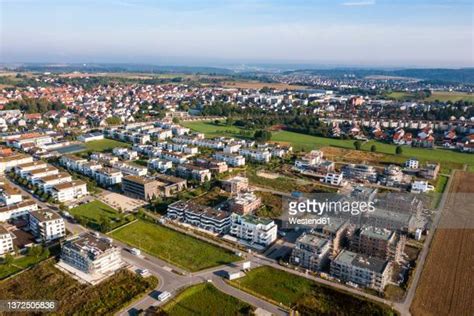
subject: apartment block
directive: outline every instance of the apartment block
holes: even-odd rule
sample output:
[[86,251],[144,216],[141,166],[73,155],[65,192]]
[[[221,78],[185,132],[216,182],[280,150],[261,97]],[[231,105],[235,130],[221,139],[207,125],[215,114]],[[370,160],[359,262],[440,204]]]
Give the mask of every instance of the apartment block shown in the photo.
[[66,234],[65,228],[65,224],[63,218],[57,213],[53,211],[49,210],[37,210],[29,213],[29,227],[33,235],[38,239],[44,242],[47,242],[64,237]]
[[51,194],[53,198],[60,202],[70,201],[88,194],[86,182],[80,180],[76,180],[70,182],[58,184],[53,186],[51,190]]
[[230,211],[237,214],[241,215],[245,215],[251,213],[256,210],[261,206],[261,199],[252,192],[247,192],[243,193],[239,193],[228,202]]
[[68,173],[64,172],[60,172],[57,174],[52,175],[44,177],[43,177],[37,180],[37,185],[44,191],[48,193],[50,193],[53,186],[57,185],[58,184],[67,183],[72,181],[72,176]]
[[211,173],[209,169],[189,164],[183,164],[177,166],[176,171],[177,175],[184,178],[191,179],[195,180],[201,183],[203,182],[210,181],[211,179]]
[[8,172],[9,171],[19,165],[33,162],[33,157],[29,155],[19,153],[15,153],[13,154],[8,156],[2,157],[0,157],[0,173]]
[[4,226],[0,225],[0,256],[2,256],[10,253],[14,251],[13,240],[12,236],[10,233]]
[[332,241],[326,237],[309,233],[303,233],[297,240],[291,254],[290,261],[293,264],[312,271],[319,271],[325,267],[329,262],[329,258],[331,253]]
[[124,194],[133,198],[136,198],[144,200],[149,200],[154,198],[160,196],[160,188],[162,185],[162,183],[152,178],[148,178],[135,176],[131,175],[127,175],[122,178],[122,190]]
[[374,167],[372,166],[367,165],[363,164],[351,164],[347,165],[342,168],[342,172],[345,178],[350,179],[352,179],[358,181],[366,181],[375,182],[377,179],[377,173]]
[[120,250],[108,242],[107,240],[99,238],[91,233],[85,233],[63,243],[61,248],[61,259],[63,262],[84,273],[92,275],[105,275],[112,274],[123,266]]
[[351,248],[356,252],[385,260],[400,262],[401,261],[404,250],[406,239],[404,235],[397,234],[396,232],[386,229],[370,226],[364,226],[357,230],[351,243]]
[[7,206],[18,203],[22,201],[22,196],[21,191],[7,184],[2,184],[4,185],[0,185],[0,203]]
[[239,176],[236,176],[226,180],[222,180],[222,188],[226,191],[232,193],[239,193],[247,190],[248,189],[249,183],[248,178]]
[[221,152],[218,152],[214,153],[213,158],[217,160],[226,162],[229,166],[235,167],[244,166],[245,164],[245,159],[246,158],[241,155],[235,154],[229,154]]
[[277,239],[277,226],[273,220],[269,219],[260,218],[256,216],[250,215],[240,215],[234,213],[231,217],[232,223],[230,231],[230,234],[240,239],[244,240],[252,245],[255,244],[267,247]]
[[122,182],[123,173],[118,169],[112,168],[103,167],[103,168],[96,170],[94,174],[94,178],[98,184],[107,187],[113,186]]
[[13,219],[27,215],[30,211],[33,211],[38,209],[38,205],[32,200],[24,200],[24,201],[14,204],[2,207],[0,207],[0,222],[4,222]]
[[392,271],[392,266],[389,261],[367,256],[349,251],[343,249],[331,263],[330,270],[330,275],[344,282],[351,282],[363,287],[370,288],[382,292],[390,280]]

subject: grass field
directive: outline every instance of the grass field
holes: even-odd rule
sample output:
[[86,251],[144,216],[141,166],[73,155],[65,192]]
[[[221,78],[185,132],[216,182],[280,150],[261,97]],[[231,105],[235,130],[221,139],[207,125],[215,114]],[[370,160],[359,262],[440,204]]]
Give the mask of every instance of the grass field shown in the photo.
[[68,275],[55,268],[52,260],[39,265],[32,269],[10,279],[0,283],[0,291],[2,299],[11,299],[54,300],[58,300],[58,309],[53,313],[57,315],[112,315],[128,304],[138,296],[156,287],[158,282],[156,278],[152,277],[145,279],[127,270],[123,270],[99,284],[95,286],[86,285],[78,282]]
[[153,223],[140,220],[138,221],[119,229],[111,233],[112,237],[116,238],[132,246],[139,248],[152,255],[160,258],[184,269],[192,271],[196,271],[236,261],[240,258],[228,251],[192,237]]
[[251,315],[252,313],[253,307],[233,297],[219,291],[212,285],[208,283],[204,283],[187,288],[171,301],[164,306],[163,309],[168,315],[178,316],[197,315]]
[[[277,132],[272,132],[272,141],[290,144],[294,147],[294,150],[303,150],[308,151],[326,146],[330,146],[349,149],[354,149],[354,140],[347,140],[328,138],[296,133],[288,131],[279,131]],[[423,161],[437,161],[449,165],[456,164],[462,164],[474,165],[474,156],[470,154],[457,152],[451,150],[439,149],[426,149],[404,146],[402,156],[406,158],[415,157]],[[241,129],[234,126],[218,126],[209,122],[188,122],[183,125],[194,130],[205,134],[210,137],[224,136],[233,137],[238,136]],[[376,152],[390,155],[385,159],[400,161],[400,156],[395,155],[396,145],[373,141],[369,141],[362,144],[362,151],[370,151],[371,145],[376,145]],[[457,165],[453,168],[461,168]],[[449,171],[449,167],[443,171]]]
[[474,315],[474,283],[472,278],[473,272],[474,244],[474,173],[459,171],[455,173],[442,217],[434,236],[420,279],[410,311],[414,316],[435,315]]
[[227,82],[223,82],[223,86],[230,88],[253,89],[261,89],[264,87],[272,88],[280,90],[301,90],[309,88],[307,86],[297,85],[292,85],[284,83],[268,83],[256,81],[225,81]]
[[283,304],[296,310],[302,315],[396,315],[389,307],[374,303],[327,287],[321,286],[311,280],[291,274],[287,272],[266,266],[251,270],[245,277],[230,282],[234,286],[240,288],[252,294],[269,299],[276,304]]
[[109,151],[116,147],[130,147],[130,144],[110,139],[105,139],[101,140],[97,140],[84,143],[85,148],[86,146],[86,151],[102,152]]
[[[94,200],[94,201],[78,206],[74,208],[69,211],[76,219],[80,221],[81,217],[85,221],[87,226],[93,229],[101,231],[106,231],[111,230],[128,222],[125,216],[106,204],[98,200]],[[105,220],[108,224],[105,230],[102,226]]]
[[5,278],[18,272],[34,265],[47,258],[45,254],[43,253],[42,255],[38,257],[30,256],[25,256],[14,259],[12,263],[8,265],[4,263],[0,264],[0,280]]
[[[474,102],[474,94],[465,93],[461,92],[437,91],[433,91],[431,95],[427,98],[424,98],[423,101],[428,102],[436,102],[434,101],[447,102],[449,101],[454,102],[461,101]],[[415,95],[409,92],[398,91],[392,92],[387,95],[388,98],[400,101],[413,99],[414,96]]]

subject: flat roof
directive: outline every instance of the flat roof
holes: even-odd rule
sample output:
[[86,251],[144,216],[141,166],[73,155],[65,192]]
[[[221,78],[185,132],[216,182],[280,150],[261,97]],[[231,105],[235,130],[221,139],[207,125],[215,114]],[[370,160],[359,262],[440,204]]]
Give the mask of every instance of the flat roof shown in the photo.
[[389,262],[384,260],[379,259],[374,257],[371,257],[353,252],[346,250],[342,250],[337,256],[334,261],[342,263],[347,264],[360,268],[369,270],[378,273],[383,273],[385,269]]
[[33,216],[41,222],[59,219],[61,219],[61,216],[57,213],[53,211],[49,210],[38,210],[36,211],[30,212],[30,216]]
[[57,191],[59,190],[66,189],[81,185],[86,185],[86,182],[85,182],[81,180],[74,180],[74,181],[58,184],[52,187]]

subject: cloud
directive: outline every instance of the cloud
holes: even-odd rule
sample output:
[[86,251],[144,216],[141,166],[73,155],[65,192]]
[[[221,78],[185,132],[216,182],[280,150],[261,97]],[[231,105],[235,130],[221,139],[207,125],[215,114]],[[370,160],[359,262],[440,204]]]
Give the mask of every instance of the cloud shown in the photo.
[[371,6],[376,4],[376,1],[374,0],[369,0],[367,1],[356,1],[344,2],[340,5],[347,6]]

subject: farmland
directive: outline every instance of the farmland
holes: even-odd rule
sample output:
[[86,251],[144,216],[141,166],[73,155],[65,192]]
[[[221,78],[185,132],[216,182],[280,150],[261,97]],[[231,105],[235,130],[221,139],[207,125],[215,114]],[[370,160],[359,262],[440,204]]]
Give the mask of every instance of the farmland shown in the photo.
[[236,261],[240,258],[228,251],[197,239],[170,229],[147,221],[140,220],[117,230],[111,233],[112,237],[120,240],[134,247],[139,248],[152,255],[160,258],[184,269],[192,271],[196,271]]
[[53,261],[48,261],[37,266],[32,269],[0,283],[0,293],[2,293],[2,299],[19,299],[54,300],[58,300],[58,309],[54,312],[58,315],[111,315],[118,311],[139,296],[156,287],[157,283],[156,278],[152,277],[144,279],[133,273],[126,270],[122,270],[96,286],[91,286],[80,283],[68,275],[55,268]]
[[[84,222],[85,225],[91,228],[96,230],[105,232],[111,230],[124,224],[128,222],[127,217],[120,213],[116,210],[104,203],[98,200],[94,200],[86,204],[81,205],[74,208],[69,211],[79,222]],[[132,219],[132,215],[128,215],[130,220]]]
[[86,148],[86,151],[93,151],[100,152],[111,151],[113,148],[118,147],[130,147],[130,145],[126,143],[110,139],[104,139],[100,140],[91,141],[84,143],[84,144]]
[[[454,102],[461,101],[474,102],[474,95],[469,93],[458,92],[440,91],[433,91],[430,96],[421,100],[425,102],[434,102],[438,101],[443,102],[447,102],[449,101]],[[388,98],[400,101],[409,100],[413,100],[415,97],[415,95],[411,93],[402,91],[395,91],[397,92],[392,92],[387,95]]]
[[307,89],[307,87],[306,86],[298,85],[292,85],[284,83],[268,83],[257,81],[226,81],[222,83],[224,87],[230,88],[251,89],[261,89],[265,87],[281,90],[298,90]]
[[[397,162],[403,162],[406,158],[415,157],[423,161],[437,161],[448,167],[443,171],[448,171],[452,169],[462,168],[462,164],[474,165],[474,159],[472,155],[444,149],[426,149],[404,146],[402,155],[395,155],[396,145],[384,143],[376,141],[367,141],[362,144],[362,151],[371,154],[370,149],[372,145],[376,145],[376,153],[386,154],[377,159],[378,161]],[[337,147],[343,149],[353,150],[347,152],[357,152],[354,150],[354,140],[346,140],[314,136],[287,131],[272,132],[272,137],[271,141],[286,144],[291,144],[295,150],[303,150],[308,151],[326,146]],[[227,136],[228,137],[238,137],[241,129],[235,126],[228,126],[218,125],[208,122],[188,122],[183,125],[194,130],[205,134],[209,137]]]
[[280,270],[266,266],[251,270],[245,277],[231,282],[232,285],[250,293],[267,299],[275,304],[282,304],[293,309],[298,311],[301,315],[396,315],[388,306],[380,305],[318,284],[311,280]]
[[424,266],[411,309],[412,315],[474,315],[474,282],[472,281],[473,267],[471,260],[474,256],[474,200],[473,196],[474,190],[474,173],[457,171],[454,176],[452,185],[439,226],[435,233],[431,248]]
[[251,315],[253,307],[233,297],[223,293],[218,290],[212,285],[208,283],[203,283],[186,289],[170,302],[164,306],[163,310],[168,314],[178,316],[183,315]]

